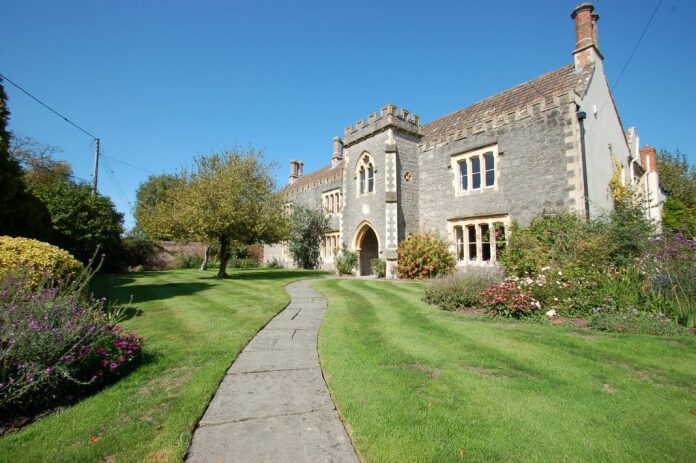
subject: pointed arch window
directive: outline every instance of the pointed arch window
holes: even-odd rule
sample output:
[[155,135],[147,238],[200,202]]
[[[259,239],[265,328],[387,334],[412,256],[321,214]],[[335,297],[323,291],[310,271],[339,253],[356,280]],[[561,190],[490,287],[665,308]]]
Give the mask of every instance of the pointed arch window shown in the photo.
[[375,192],[375,177],[376,171],[374,163],[370,155],[366,153],[364,153],[359,162],[357,168],[358,176],[358,196]]
[[360,166],[360,186],[359,191],[361,195],[366,193],[365,192],[366,188],[365,189],[366,174],[364,166]]

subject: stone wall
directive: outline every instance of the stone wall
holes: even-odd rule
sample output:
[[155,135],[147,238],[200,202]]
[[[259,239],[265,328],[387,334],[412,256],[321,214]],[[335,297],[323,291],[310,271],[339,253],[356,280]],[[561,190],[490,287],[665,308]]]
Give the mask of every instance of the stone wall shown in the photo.
[[398,238],[400,242],[411,234],[419,231],[419,181],[420,177],[419,160],[421,152],[419,145],[419,137],[413,135],[397,133],[395,136],[397,144],[397,194],[399,201],[398,219],[399,223],[398,227],[399,231]]
[[[288,194],[287,200],[292,203],[296,203],[303,204],[311,208],[315,208],[317,209],[322,207],[322,193],[339,188],[340,190],[342,183],[342,179],[340,174],[337,179],[324,182],[318,182],[317,186],[311,185],[307,185],[306,187],[295,193]],[[340,223],[339,214],[331,214],[329,225],[332,231],[337,231],[340,227]]]
[[[537,105],[526,115],[461,139],[428,147],[420,156],[419,203],[421,231],[434,230],[444,233],[448,220],[472,217],[510,214],[510,218],[524,224],[541,211],[578,210],[578,181],[579,150],[574,135],[576,130],[575,103],[566,95],[555,104],[543,107]],[[451,167],[451,157],[493,144],[497,144],[499,154],[496,167],[496,189],[483,189],[459,196],[455,196],[455,178],[457,174]]]

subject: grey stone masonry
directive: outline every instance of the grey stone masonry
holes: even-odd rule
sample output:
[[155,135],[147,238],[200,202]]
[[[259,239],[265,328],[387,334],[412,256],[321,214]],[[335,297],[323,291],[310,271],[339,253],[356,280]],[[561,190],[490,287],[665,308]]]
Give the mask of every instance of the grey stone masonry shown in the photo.
[[310,287],[312,280],[305,280],[286,286],[292,302],[254,337],[232,365],[199,424],[185,460],[191,463],[244,462],[359,462],[357,456],[329,395],[319,364],[317,345],[318,330],[326,308],[326,300]]
[[[544,108],[536,107],[526,116],[456,140],[432,146],[420,155],[419,204],[421,230],[444,230],[448,220],[499,215],[507,215],[523,224],[541,211],[578,210],[576,184],[568,179],[576,174],[577,170],[569,168],[580,161],[575,145],[567,146],[566,134],[576,122],[574,118],[574,102],[561,98],[561,104]],[[494,144],[498,148],[496,188],[482,188],[467,195],[457,196],[455,189],[457,173],[451,167],[451,157]]]

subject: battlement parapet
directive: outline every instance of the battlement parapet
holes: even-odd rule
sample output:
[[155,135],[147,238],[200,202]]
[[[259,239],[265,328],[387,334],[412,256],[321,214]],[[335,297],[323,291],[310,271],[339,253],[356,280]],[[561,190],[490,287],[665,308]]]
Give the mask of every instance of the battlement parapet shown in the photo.
[[386,130],[389,126],[399,131],[405,132],[420,136],[421,134],[420,116],[411,113],[406,108],[399,108],[392,104],[387,104],[381,108],[379,114],[373,112],[369,114],[366,121],[362,119],[358,120],[354,125],[347,126],[344,131],[345,139],[344,146],[349,146],[374,134]]

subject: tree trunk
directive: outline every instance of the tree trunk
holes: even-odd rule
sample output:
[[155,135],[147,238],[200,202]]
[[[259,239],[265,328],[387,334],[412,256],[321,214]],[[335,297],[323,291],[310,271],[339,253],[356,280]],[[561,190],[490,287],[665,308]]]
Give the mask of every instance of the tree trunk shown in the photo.
[[210,254],[210,246],[206,246],[203,260],[199,269],[200,271],[204,271],[207,270]]
[[228,276],[226,272],[226,267],[228,262],[229,256],[229,241],[227,237],[221,235],[220,240],[220,265],[219,270],[217,276],[219,278],[225,278]]

